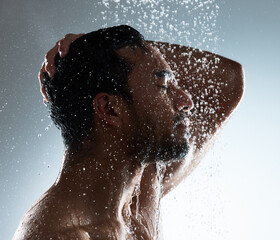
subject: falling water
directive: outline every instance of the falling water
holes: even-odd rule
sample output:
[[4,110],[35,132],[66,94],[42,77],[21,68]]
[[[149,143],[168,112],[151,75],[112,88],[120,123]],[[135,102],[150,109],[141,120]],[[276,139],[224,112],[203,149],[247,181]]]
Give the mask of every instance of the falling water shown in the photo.
[[[215,51],[218,44],[221,39],[217,36],[217,30],[216,23],[219,12],[218,0],[197,0],[193,1],[189,0],[127,0],[123,1],[117,0],[112,1],[106,0],[101,1],[94,1],[96,6],[100,6],[101,10],[92,12],[92,19],[90,19],[93,23],[98,22],[98,28],[121,24],[127,24],[134,27],[142,33],[148,39],[172,42]],[[13,135],[10,130],[9,134],[3,142],[3,151],[12,152],[17,144],[21,142],[20,137]],[[157,177],[160,184],[158,191],[159,200],[162,193],[162,186],[163,176],[165,169],[165,165],[161,163],[157,163]],[[159,209],[160,205],[160,201],[158,201],[157,213],[155,217],[155,228],[158,236],[159,230],[159,222],[160,214]],[[0,105],[0,112],[5,114],[10,102],[4,98]],[[41,128],[40,132],[35,134],[41,142],[43,129],[48,130],[52,126],[47,124]],[[139,218],[139,198],[140,190],[138,186],[136,190],[138,194],[136,194],[137,198],[136,218]],[[57,36],[51,30],[49,35]],[[37,29],[34,24],[33,28]],[[206,91],[205,95],[209,94]]]
[[[102,0],[103,8],[95,18],[102,21],[102,27],[107,27],[113,25],[125,24],[130,25],[140,31],[146,39],[166,42],[177,43],[216,52],[218,44],[221,40],[218,36],[216,23],[219,12],[218,0],[171,0],[167,1],[163,0],[137,0],[115,1]],[[162,196],[162,183],[166,166],[163,162],[156,163],[157,177],[159,184],[157,191],[158,196],[156,205],[157,205],[154,227],[156,233],[153,239],[158,239],[160,231],[160,200]],[[197,116],[201,121],[206,122],[199,111],[209,111],[211,116],[216,113],[211,108],[212,105],[205,105],[204,96],[209,94],[207,93],[213,89],[206,89],[205,92],[201,92],[201,97],[197,103],[197,110],[193,113],[202,116]],[[139,204],[140,186],[135,187],[136,205],[136,219],[141,223],[141,213],[139,213]],[[211,64],[208,71],[215,71],[215,68]],[[207,63],[202,63],[200,68],[207,68]],[[218,92],[220,86],[213,85]],[[201,78],[194,81],[204,81]],[[199,73],[202,70],[198,68]],[[207,130],[205,128],[203,132]]]
[[113,25],[125,24],[130,25],[138,30],[144,35],[146,39],[176,43],[177,43],[207,50],[215,51],[220,41],[222,41],[218,35],[218,30],[216,24],[219,12],[221,1],[219,0],[197,0],[193,1],[189,0],[139,0],[111,1],[103,0],[102,3],[103,6],[97,16],[95,15],[95,21],[102,22],[102,27],[106,27]]
[[154,240],[157,240],[159,236],[160,232],[159,224],[160,222],[160,201],[162,197],[163,185],[163,180],[166,169],[166,163],[162,162],[157,162],[156,165],[157,174],[158,184],[158,191],[157,206],[155,220],[155,227],[154,225],[155,233]]

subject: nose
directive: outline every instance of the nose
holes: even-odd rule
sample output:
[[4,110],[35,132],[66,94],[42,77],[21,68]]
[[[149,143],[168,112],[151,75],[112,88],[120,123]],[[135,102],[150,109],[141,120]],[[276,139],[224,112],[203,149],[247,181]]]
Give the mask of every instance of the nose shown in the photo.
[[190,111],[194,106],[191,95],[183,90],[182,88],[178,88],[175,90],[177,90],[174,97],[175,99],[175,105],[177,109],[177,110],[181,111],[186,112]]

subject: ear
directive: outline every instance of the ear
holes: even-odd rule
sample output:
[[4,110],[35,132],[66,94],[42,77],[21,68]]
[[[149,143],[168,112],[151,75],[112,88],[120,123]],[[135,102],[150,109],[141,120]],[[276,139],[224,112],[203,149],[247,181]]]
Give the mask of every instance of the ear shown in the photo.
[[121,120],[121,115],[122,111],[121,110],[121,106],[119,101],[118,96],[105,93],[102,92],[97,94],[94,99],[94,110],[95,112],[99,117],[101,119],[110,125],[117,126],[117,127],[121,125],[122,121]]

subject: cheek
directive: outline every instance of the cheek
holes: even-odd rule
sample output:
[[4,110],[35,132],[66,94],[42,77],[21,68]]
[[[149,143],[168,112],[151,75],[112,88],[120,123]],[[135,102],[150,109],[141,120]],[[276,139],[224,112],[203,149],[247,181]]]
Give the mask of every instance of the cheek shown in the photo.
[[168,95],[165,91],[160,91],[156,86],[151,86],[146,89],[138,88],[139,91],[135,91],[135,97],[134,106],[140,119],[146,118],[144,119],[154,123],[153,124],[157,123],[157,125],[167,127],[173,122],[176,114],[174,110],[173,103],[172,99]]
[[175,116],[174,107],[173,109],[172,101],[166,96],[159,96],[158,98],[154,98],[151,102],[150,113],[153,117],[153,119],[157,122],[159,127],[162,128],[169,128],[172,126]]

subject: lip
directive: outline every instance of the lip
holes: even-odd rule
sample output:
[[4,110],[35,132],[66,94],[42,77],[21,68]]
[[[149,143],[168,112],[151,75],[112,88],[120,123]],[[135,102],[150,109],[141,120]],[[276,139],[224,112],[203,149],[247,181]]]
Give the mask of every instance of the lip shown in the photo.
[[178,122],[177,123],[175,127],[175,128],[179,128],[188,129],[189,123],[188,119],[184,119]]

